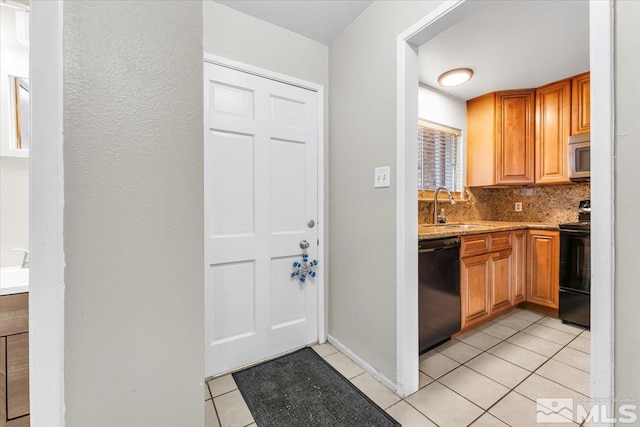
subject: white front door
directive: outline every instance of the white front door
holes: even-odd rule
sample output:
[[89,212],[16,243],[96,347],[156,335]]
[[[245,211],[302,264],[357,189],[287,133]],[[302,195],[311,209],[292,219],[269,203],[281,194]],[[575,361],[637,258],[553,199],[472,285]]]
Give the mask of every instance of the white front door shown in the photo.
[[205,295],[206,377],[216,375],[316,342],[318,338],[317,287],[316,280],[310,277],[303,283],[291,275],[294,261],[302,261],[301,240],[310,243],[307,252],[311,261],[317,257],[317,177],[318,100],[315,92],[214,64],[204,63],[205,221]]

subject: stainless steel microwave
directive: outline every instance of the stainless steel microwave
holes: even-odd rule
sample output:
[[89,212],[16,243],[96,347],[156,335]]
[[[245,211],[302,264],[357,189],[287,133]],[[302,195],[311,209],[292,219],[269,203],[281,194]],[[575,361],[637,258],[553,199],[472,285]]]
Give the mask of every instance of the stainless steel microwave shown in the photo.
[[573,181],[586,181],[590,180],[590,134],[583,134],[569,137],[569,141],[568,146],[569,154],[568,158],[569,162],[569,178]]

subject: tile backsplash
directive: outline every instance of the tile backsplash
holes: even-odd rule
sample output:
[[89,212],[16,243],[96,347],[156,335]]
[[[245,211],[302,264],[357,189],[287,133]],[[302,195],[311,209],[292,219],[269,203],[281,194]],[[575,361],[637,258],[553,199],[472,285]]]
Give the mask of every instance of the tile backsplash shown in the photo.
[[[444,201],[438,205],[444,207],[448,222],[464,222],[484,220],[489,221],[508,221],[541,222],[558,224],[577,221],[577,209],[579,200],[590,199],[590,183],[583,183],[529,187],[487,188],[472,188],[468,190],[468,201],[458,203],[453,206]],[[420,223],[432,223],[433,203],[429,201],[419,200],[418,218]],[[516,202],[522,202],[523,208],[522,212],[515,212],[514,206]]]

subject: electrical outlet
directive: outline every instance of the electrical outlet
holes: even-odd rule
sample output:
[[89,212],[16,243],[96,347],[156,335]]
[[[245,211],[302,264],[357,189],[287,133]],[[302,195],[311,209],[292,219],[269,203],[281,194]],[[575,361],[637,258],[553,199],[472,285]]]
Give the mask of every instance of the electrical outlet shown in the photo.
[[515,211],[518,212],[522,212],[522,202],[515,202]]
[[386,166],[384,167],[379,167],[375,168],[374,186],[375,188],[390,187],[390,166]]

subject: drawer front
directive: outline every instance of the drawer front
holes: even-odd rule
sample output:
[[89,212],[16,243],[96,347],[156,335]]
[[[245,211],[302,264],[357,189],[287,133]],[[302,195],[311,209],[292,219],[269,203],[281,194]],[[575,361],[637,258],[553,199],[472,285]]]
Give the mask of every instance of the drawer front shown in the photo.
[[477,234],[471,235],[461,236],[461,245],[460,254],[461,258],[488,253],[490,244],[490,234]]
[[507,249],[511,249],[511,237],[512,233],[509,231],[504,232],[497,232],[491,234],[490,247],[489,251],[494,252],[499,251]]
[[0,297],[0,336],[5,336],[28,332],[28,322],[29,318],[28,311],[28,293],[21,293],[19,294],[5,295]]

